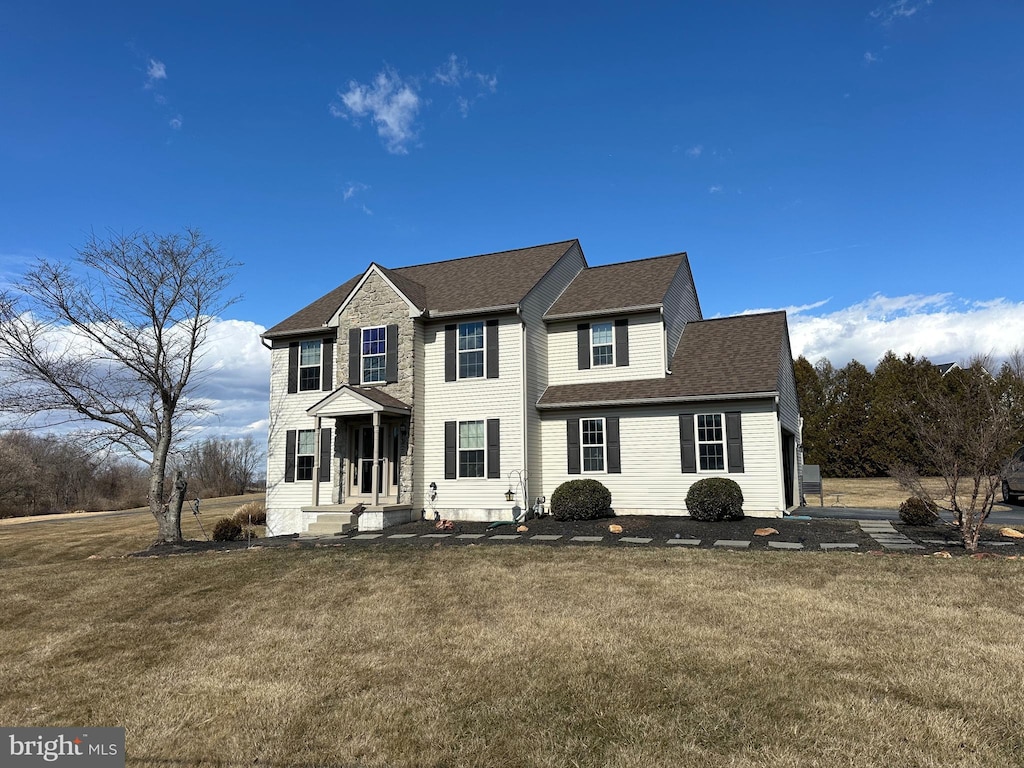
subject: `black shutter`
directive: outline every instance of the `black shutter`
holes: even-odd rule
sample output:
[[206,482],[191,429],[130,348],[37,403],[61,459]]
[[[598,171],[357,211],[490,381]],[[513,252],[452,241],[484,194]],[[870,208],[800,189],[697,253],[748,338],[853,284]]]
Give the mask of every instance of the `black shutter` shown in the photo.
[[457,377],[457,359],[456,346],[457,326],[453,324],[451,325],[446,325],[444,330],[445,336],[445,342],[444,358],[445,368],[445,381],[455,381]]
[[628,319],[616,319],[614,325],[615,335],[615,351],[616,367],[625,366],[629,365],[628,321],[628,320]]
[[578,370],[590,369],[591,365],[590,332],[590,324],[578,324],[577,329],[578,357]]
[[725,418],[727,445],[728,471],[740,473],[744,472],[744,463],[742,437],[741,412],[726,412]]
[[385,360],[386,370],[385,372],[386,382],[393,383],[398,381],[398,326],[393,324],[386,326],[386,351]]
[[445,479],[456,479],[457,475],[457,423],[454,421],[446,421],[444,428],[444,475]]
[[332,431],[329,427],[321,430],[320,438],[319,481],[329,481],[331,478],[331,463],[333,451],[332,440]]
[[680,434],[681,466],[682,473],[696,473],[696,447],[694,433],[694,423],[693,414],[680,414],[679,418]]
[[295,393],[298,391],[298,373],[299,351],[299,342],[290,342],[288,356],[288,370],[287,393]]
[[619,425],[619,417],[606,417],[605,421],[606,433],[607,469],[608,473],[621,473],[620,450]]
[[321,357],[322,373],[322,391],[331,391],[333,387],[334,349],[334,338],[324,338],[322,344],[322,353]]
[[357,328],[349,328],[349,361],[348,370],[349,384],[353,386],[358,386],[361,382],[361,329]]
[[285,463],[285,482],[291,483],[295,481],[296,453],[296,441],[297,435],[296,430],[286,430]]
[[486,378],[498,378],[499,373],[498,338],[498,319],[486,320],[485,333],[486,331]]
[[487,419],[486,424],[487,458],[487,478],[501,478],[500,461],[500,434],[499,419]]
[[578,419],[568,419],[566,423],[567,429],[567,470],[568,474],[580,474],[580,448],[579,425]]

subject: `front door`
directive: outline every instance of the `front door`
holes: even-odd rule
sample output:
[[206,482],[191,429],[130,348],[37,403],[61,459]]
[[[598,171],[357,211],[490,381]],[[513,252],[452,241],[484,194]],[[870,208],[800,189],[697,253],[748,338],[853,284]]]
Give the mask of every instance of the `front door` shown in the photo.
[[[374,468],[373,449],[373,426],[368,424],[356,426],[352,430],[350,495],[361,497],[372,497]],[[392,431],[398,432],[389,423],[382,423],[380,427],[379,456],[376,468],[378,493],[381,498],[393,498],[396,485],[394,481],[397,470],[395,446],[391,436]]]

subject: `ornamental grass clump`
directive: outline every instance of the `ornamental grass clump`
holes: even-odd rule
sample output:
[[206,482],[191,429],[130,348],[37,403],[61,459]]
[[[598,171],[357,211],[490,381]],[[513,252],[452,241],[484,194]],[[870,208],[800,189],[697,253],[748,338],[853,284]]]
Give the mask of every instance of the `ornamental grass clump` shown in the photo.
[[739,520],[744,518],[742,507],[744,499],[741,489],[735,481],[725,478],[704,478],[691,485],[686,497],[686,506],[692,519],[709,522]]
[[921,498],[915,496],[908,498],[900,504],[899,513],[900,520],[908,525],[921,526],[930,526],[936,523],[939,518],[937,507]]
[[234,519],[240,526],[249,526],[266,525],[266,511],[264,503],[252,501],[244,504],[238,507],[234,514]]
[[565,482],[556,488],[551,497],[551,514],[556,520],[567,521],[589,520],[614,516],[611,506],[611,493],[603,484],[593,479],[578,479]]

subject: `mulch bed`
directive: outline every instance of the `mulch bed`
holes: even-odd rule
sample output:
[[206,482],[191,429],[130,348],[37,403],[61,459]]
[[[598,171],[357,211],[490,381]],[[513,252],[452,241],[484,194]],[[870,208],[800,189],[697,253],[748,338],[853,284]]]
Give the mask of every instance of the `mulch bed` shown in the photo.
[[[434,521],[418,521],[388,528],[379,539],[353,541],[354,532],[339,536],[308,539],[286,536],[232,542],[188,541],[178,545],[162,545],[129,555],[133,557],[161,556],[263,547],[317,548],[343,546],[492,546],[528,544],[532,546],[660,546],[672,538],[701,539],[700,549],[711,548],[716,540],[750,540],[749,550],[769,550],[768,540],[803,544],[805,551],[820,551],[823,543],[856,543],[858,548],[837,551],[883,554],[933,555],[938,552],[947,552],[954,556],[967,555],[954,528],[944,525],[924,527],[892,523],[896,529],[925,548],[897,551],[883,549],[879,543],[863,532],[855,520],[748,518],[738,521],[707,523],[684,518],[660,516],[622,516],[589,521],[560,522],[548,517],[526,521],[527,530],[518,540],[458,539],[459,534],[515,535],[517,526],[509,525],[493,528],[482,522],[454,522],[451,530],[438,530]],[[985,526],[981,542],[1012,542],[1007,546],[979,546],[979,553],[984,556],[1014,556],[1024,558],[1024,539],[1011,539],[1000,536],[997,526]],[[654,539],[647,545],[622,544],[621,537],[641,537]],[[602,536],[602,542],[589,543],[569,542],[573,536]],[[561,535],[557,541],[529,541],[535,535]],[[774,528],[780,533],[767,536],[754,536],[757,528]],[[447,538],[422,538],[423,534],[452,533]],[[392,534],[416,534],[415,538],[388,539]],[[608,528],[613,524],[622,526],[622,534],[612,534]],[[944,544],[926,543],[922,539],[944,540]]]

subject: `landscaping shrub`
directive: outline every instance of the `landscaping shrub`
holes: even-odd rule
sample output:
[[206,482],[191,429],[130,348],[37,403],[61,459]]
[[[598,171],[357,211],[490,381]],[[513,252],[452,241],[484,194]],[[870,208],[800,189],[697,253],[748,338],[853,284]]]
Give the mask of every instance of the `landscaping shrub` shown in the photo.
[[595,519],[613,516],[611,508],[611,493],[602,483],[593,479],[578,479],[565,482],[558,486],[552,494],[550,508],[552,516],[557,520],[566,521]]
[[908,525],[923,526],[933,525],[939,518],[938,511],[935,506],[918,497],[910,497],[900,504],[899,513],[900,520]]
[[218,520],[213,527],[212,537],[214,541],[233,541],[241,537],[242,530],[241,526],[231,518],[225,517]]
[[234,514],[234,519],[240,526],[257,525],[266,525],[266,509],[263,503],[256,501],[252,501],[244,504],[237,508]]
[[744,515],[742,508],[744,499],[741,489],[735,481],[725,478],[704,478],[692,484],[686,496],[686,506],[692,519],[711,522],[743,519]]

